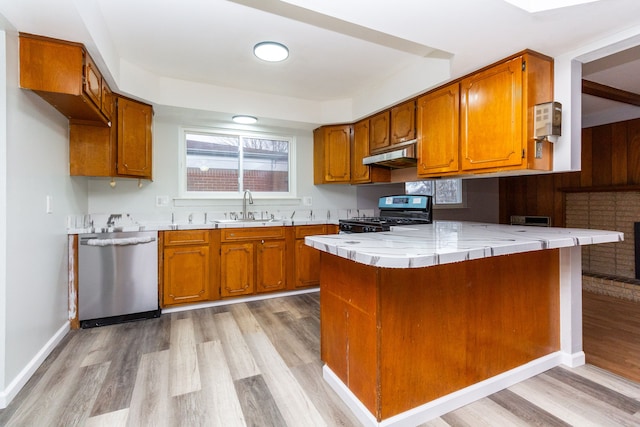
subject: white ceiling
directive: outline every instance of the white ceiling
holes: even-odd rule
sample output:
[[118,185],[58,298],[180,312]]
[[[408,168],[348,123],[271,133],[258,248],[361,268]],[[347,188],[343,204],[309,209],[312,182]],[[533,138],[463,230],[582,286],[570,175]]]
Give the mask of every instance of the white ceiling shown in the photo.
[[[527,48],[555,57],[574,51],[584,45],[640,26],[640,0],[606,0],[531,14],[501,0],[179,0],[0,0],[0,27],[84,43],[116,89],[126,80],[125,72],[132,67],[161,79],[166,78],[240,90],[258,95],[273,95],[320,104],[344,99],[364,99],[395,79],[402,80],[402,71],[412,67],[423,69],[433,61],[449,61],[449,78],[455,78]],[[640,53],[637,49],[609,61],[599,60],[585,67],[585,78],[640,94]],[[263,63],[252,55],[252,46],[265,39],[285,43],[290,48],[290,59],[280,64]],[[592,115],[611,106],[585,97],[585,114]],[[433,85],[428,71],[424,75],[424,90]],[[397,101],[412,94],[399,92]]]

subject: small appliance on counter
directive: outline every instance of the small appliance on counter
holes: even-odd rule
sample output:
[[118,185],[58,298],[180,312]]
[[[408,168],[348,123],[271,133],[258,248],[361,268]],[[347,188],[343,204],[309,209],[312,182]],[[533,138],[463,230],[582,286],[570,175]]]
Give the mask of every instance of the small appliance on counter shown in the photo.
[[397,195],[395,196],[386,196],[379,199],[378,206],[380,210],[380,216],[376,217],[358,217],[339,220],[340,233],[351,233],[378,232],[389,231],[391,226],[426,224],[432,223],[432,196],[422,195]]

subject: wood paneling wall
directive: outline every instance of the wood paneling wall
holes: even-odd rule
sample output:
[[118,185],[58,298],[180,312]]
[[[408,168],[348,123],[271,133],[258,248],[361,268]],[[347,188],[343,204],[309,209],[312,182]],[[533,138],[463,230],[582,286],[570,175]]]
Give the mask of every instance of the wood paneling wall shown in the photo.
[[564,188],[574,191],[622,191],[627,190],[640,191],[640,118],[628,121],[620,122],[582,129],[581,171],[551,174],[510,177],[500,178],[500,223],[509,223],[511,215],[532,215],[549,216],[553,226],[565,226]]

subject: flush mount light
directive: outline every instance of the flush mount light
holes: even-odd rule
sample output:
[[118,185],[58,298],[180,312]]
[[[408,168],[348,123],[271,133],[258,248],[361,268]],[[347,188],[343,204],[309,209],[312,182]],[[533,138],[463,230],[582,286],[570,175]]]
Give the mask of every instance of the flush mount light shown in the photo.
[[254,47],[254,53],[256,57],[265,61],[272,62],[279,62],[284,60],[288,58],[289,54],[288,48],[284,45],[280,43],[271,41],[267,41],[256,44]]
[[232,117],[232,119],[235,123],[244,124],[253,124],[257,122],[259,120],[255,117],[246,115],[236,115]]

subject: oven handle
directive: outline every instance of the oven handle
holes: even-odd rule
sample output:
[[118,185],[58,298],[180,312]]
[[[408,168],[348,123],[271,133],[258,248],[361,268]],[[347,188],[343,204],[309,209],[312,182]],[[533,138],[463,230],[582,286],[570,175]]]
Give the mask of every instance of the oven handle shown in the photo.
[[127,246],[132,245],[149,243],[154,241],[157,239],[154,237],[131,237],[127,238],[112,238],[108,239],[88,238],[82,238],[80,242],[81,245],[94,246],[98,247],[113,246]]

